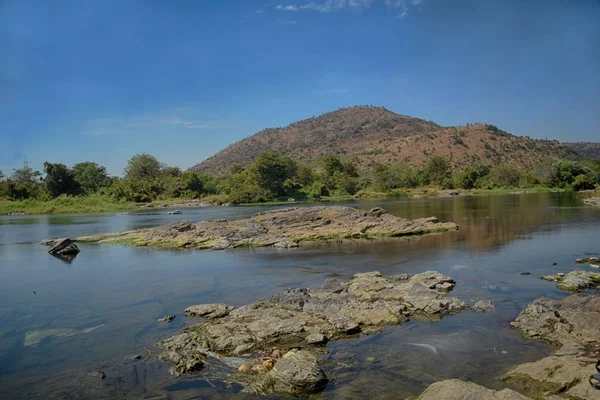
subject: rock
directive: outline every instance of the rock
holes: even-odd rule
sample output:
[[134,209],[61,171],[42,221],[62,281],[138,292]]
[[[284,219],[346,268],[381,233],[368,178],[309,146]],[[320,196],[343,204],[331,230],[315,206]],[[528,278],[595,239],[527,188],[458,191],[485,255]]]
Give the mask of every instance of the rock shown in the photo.
[[502,379],[523,392],[532,394],[545,393],[546,396],[559,394],[570,399],[600,399],[600,393],[591,387],[588,381],[588,377],[595,372],[595,359],[576,356],[549,356],[539,361],[520,365],[507,373]]
[[62,238],[60,239],[52,239],[43,241],[42,243],[48,246],[52,246],[48,252],[49,254],[56,255],[61,255],[65,256],[78,254],[80,251],[72,239],[68,238]]
[[160,322],[165,322],[170,323],[177,317],[174,315],[167,315],[157,320]]
[[274,210],[255,214],[252,218],[226,222],[204,221],[195,223],[185,222],[125,232],[81,237],[76,240],[84,242],[105,242],[122,243],[137,246],[146,246],[164,248],[224,249],[242,247],[297,247],[299,243],[313,241],[331,241],[344,239],[392,237],[444,232],[458,229],[458,225],[449,222],[443,223],[434,217],[411,220],[394,216],[381,208],[374,208],[368,211],[364,211],[349,207],[333,206],[318,206],[314,207],[296,207]]
[[287,201],[290,202],[295,202],[296,201],[295,198],[290,197]]
[[600,206],[600,197],[590,197],[585,199],[582,201],[586,204]]
[[520,275],[531,275],[531,272],[521,272]]
[[490,300],[480,300],[475,303],[472,308],[477,311],[486,312],[494,312],[495,308],[493,304]]
[[372,356],[368,357],[364,360],[368,363],[375,363],[377,360],[377,358]]
[[164,214],[168,215],[181,215],[182,213],[182,211],[180,210],[172,210],[174,211],[169,211]]
[[454,379],[433,383],[416,400],[505,400],[532,400],[510,389],[504,389],[499,391],[495,391],[470,382],[466,382]]
[[600,340],[600,296],[587,296],[576,294],[561,300],[544,297],[535,300],[510,324],[526,337],[539,339],[558,346],[575,343],[586,345],[596,342]]
[[[467,307],[462,301],[448,296],[445,285],[440,291],[439,285],[453,280],[433,270],[425,273],[416,275],[407,281],[396,282],[385,278],[378,272],[356,274],[351,280],[340,283],[329,279],[321,289],[289,289],[270,298],[232,310],[225,316],[207,320],[199,324],[188,327],[184,333],[158,343],[166,356],[162,358],[173,364],[175,371],[187,372],[186,365],[192,365],[195,370],[196,350],[205,353],[209,351],[225,355],[240,355],[258,351],[271,352],[273,347],[278,348],[305,345],[309,342],[337,339],[360,332],[367,332],[407,321],[408,317],[430,320],[463,310]],[[202,313],[222,308],[211,305],[201,309]],[[190,351],[192,360],[188,362],[187,358]]]
[[451,190],[447,193],[451,196],[456,196],[460,195],[460,191],[456,190]]
[[567,274],[562,274],[542,276],[540,278],[545,280],[557,282],[560,289],[576,292],[591,288],[597,288],[600,283],[600,273],[596,272],[575,270],[570,272]]
[[206,304],[193,306],[186,308],[184,312],[186,317],[197,318],[207,318],[211,319],[224,317],[230,313],[235,307],[231,306],[221,303],[214,303],[210,304]]
[[207,355],[189,335],[185,334],[181,334],[158,343],[158,346],[167,349],[173,349],[165,351],[160,354],[160,359],[172,365],[170,372],[175,375],[179,376],[185,373],[190,373],[199,371],[203,369],[207,359]]
[[267,374],[260,376],[258,380],[244,390],[243,392],[261,395],[272,393],[277,394],[300,394],[314,392],[323,389],[329,381],[319,365],[318,357],[308,350],[291,350],[282,357]]
[[88,377],[89,376],[101,379],[105,379],[106,375],[103,371],[99,370],[95,371],[92,371],[88,373]]
[[252,367],[250,365],[246,364],[243,364],[238,367],[238,372],[244,374],[250,373],[252,371]]
[[407,274],[396,274],[398,275],[393,275],[389,277],[390,280],[395,281],[405,281],[409,279],[411,275]]
[[307,344],[313,345],[317,345],[326,344],[327,342],[327,338],[325,335],[318,333],[308,335],[305,340]]
[[131,360],[129,361],[138,360],[142,359],[142,357],[143,356],[135,354],[137,355],[130,355],[125,357],[125,360]]

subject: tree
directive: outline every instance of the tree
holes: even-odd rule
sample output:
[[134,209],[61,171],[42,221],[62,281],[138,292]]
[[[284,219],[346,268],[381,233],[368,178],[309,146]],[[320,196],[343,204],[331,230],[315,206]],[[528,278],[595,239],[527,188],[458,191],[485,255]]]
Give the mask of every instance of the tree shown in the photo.
[[328,177],[332,177],[335,173],[336,172],[343,172],[344,170],[344,166],[339,158],[333,155],[329,155],[325,157],[324,162],[324,167],[325,173]]
[[161,172],[161,163],[153,156],[144,152],[143,154],[137,154],[130,158],[124,171],[126,178],[137,180],[152,180],[159,176]]
[[8,197],[14,200],[20,200],[37,197],[42,197],[43,189],[39,183],[41,174],[39,171],[35,171],[26,165],[23,169],[15,169],[6,183],[7,187],[6,190]]
[[249,169],[251,180],[259,187],[268,190],[273,196],[279,196],[283,189],[284,182],[295,175],[297,167],[295,163],[289,158],[274,152],[265,152],[258,155]]
[[490,171],[490,167],[486,166],[472,166],[467,168],[463,171],[457,174],[455,178],[455,186],[465,189],[472,189],[476,187],[478,182],[483,178],[488,175]]
[[195,196],[199,196],[203,193],[204,184],[199,174],[194,172],[184,172],[181,176],[186,190],[190,192]]
[[86,195],[97,191],[101,188],[106,187],[111,184],[111,180],[107,174],[105,167],[93,162],[83,162],[73,165],[72,169],[75,181],[79,184],[82,190]]
[[44,179],[46,186],[52,197],[56,197],[62,194],[74,195],[80,193],[80,186],[75,180],[73,171],[67,168],[67,166],[63,164],[57,163],[44,162],[44,171],[46,175]]
[[574,181],[577,176],[581,175],[585,175],[585,171],[579,164],[575,162],[565,161],[557,161],[553,166],[553,172],[551,180],[552,186],[559,187],[566,187],[571,185]]
[[493,186],[498,187],[511,188],[518,187],[520,183],[521,177],[520,171],[513,167],[505,165],[497,165],[492,168],[489,174],[489,183]]
[[584,190],[591,190],[595,189],[595,186],[587,175],[580,175],[576,176],[572,185],[573,190],[577,191]]
[[4,179],[5,176],[3,172],[1,170],[0,172],[0,180]]
[[430,183],[442,186],[446,186],[447,180],[451,179],[452,172],[450,164],[448,160],[443,157],[439,156],[433,156],[428,159],[425,165],[424,170],[425,177],[429,184]]

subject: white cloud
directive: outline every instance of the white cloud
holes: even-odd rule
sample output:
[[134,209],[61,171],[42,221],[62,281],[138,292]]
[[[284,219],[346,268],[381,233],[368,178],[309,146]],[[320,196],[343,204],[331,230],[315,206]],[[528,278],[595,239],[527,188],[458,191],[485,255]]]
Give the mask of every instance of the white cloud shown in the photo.
[[259,9],[254,12],[257,14],[266,14],[266,12],[264,10],[260,9]]
[[[276,8],[280,10],[284,10],[288,9],[293,11],[304,10],[315,11],[323,13],[327,13],[339,11],[347,9],[354,10],[362,10],[371,7],[377,0],[326,0],[322,2],[311,2],[295,6],[297,5],[288,6],[278,5]],[[388,8],[396,13],[398,17],[403,17],[407,15],[409,11],[409,5],[412,7],[422,4],[425,0],[380,0],[381,4],[385,4]]]
[[297,6],[295,5],[277,5],[276,8],[277,10],[286,11],[297,11],[299,10]]

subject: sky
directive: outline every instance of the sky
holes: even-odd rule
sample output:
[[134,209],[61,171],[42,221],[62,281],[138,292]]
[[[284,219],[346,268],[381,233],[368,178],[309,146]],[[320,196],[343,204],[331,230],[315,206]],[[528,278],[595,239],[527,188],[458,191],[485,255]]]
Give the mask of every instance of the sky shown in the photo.
[[600,0],[225,0],[214,1],[106,0],[0,0],[0,169],[7,175],[27,159],[36,170],[46,161],[68,164],[90,160],[106,166],[110,174],[120,175],[130,156],[148,152],[169,165],[187,168],[231,144],[266,127],[276,127],[351,105],[376,105],[448,126],[486,121],[514,134],[565,141],[600,141]]

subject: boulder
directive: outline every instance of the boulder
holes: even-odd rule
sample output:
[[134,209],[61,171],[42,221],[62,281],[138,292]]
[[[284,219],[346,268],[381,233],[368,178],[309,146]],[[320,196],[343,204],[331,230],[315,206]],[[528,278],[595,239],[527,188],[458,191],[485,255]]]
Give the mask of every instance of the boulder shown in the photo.
[[509,389],[505,389],[498,391],[492,390],[471,382],[466,382],[456,379],[452,379],[434,383],[429,386],[416,400],[506,400],[532,400],[529,398]]
[[480,300],[475,303],[472,308],[477,311],[486,312],[494,312],[495,308],[493,304],[490,300]]
[[280,394],[303,394],[322,390],[329,381],[319,365],[319,358],[309,350],[291,350],[282,357],[267,374],[263,375],[255,382],[243,391],[254,394],[263,395],[271,393]]
[[539,278],[550,281],[557,282],[560,289],[570,291],[577,292],[592,288],[597,288],[600,284],[600,272],[576,270],[565,274],[561,274],[542,276]]
[[59,239],[52,239],[43,241],[42,244],[49,246],[53,246],[49,249],[48,253],[53,255],[68,256],[77,255],[80,251],[73,239],[67,238],[61,238]]

